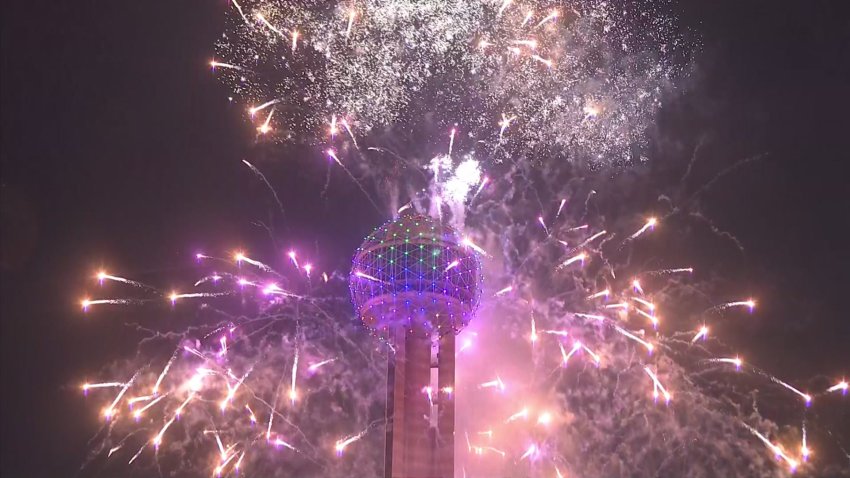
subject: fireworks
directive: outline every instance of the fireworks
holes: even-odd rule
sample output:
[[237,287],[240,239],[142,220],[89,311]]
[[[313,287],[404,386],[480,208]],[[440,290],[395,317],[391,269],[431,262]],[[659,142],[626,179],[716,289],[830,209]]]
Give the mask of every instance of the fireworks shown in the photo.
[[[561,152],[595,167],[628,164],[661,102],[665,86],[681,73],[672,57],[688,48],[660,9],[638,10],[593,1],[565,4],[448,1],[440,2],[370,0],[333,5],[289,1],[229,3],[228,29],[217,44],[212,69],[244,105],[243,113],[264,140],[298,139],[321,146],[329,170],[342,170],[376,209],[388,215],[413,209],[465,233],[457,257],[441,257],[431,271],[389,267],[388,256],[358,267],[350,278],[360,291],[395,287],[394,273],[418,273],[445,279],[465,272],[472,257],[487,273],[481,319],[462,333],[456,352],[459,379],[453,388],[424,388],[420,398],[433,404],[448,395],[457,400],[458,431],[466,435],[468,455],[457,456],[457,465],[471,476],[527,476],[531,466],[539,476],[654,475],[666,464],[682,460],[699,477],[703,452],[720,456],[711,463],[730,476],[767,447],[790,470],[815,466],[826,434],[803,427],[802,441],[768,433],[773,424],[755,411],[716,411],[741,396],[723,391],[730,377],[789,395],[794,418],[780,417],[799,426],[799,410],[820,406],[814,396],[847,394],[846,380],[796,387],[721,351],[721,327],[704,325],[711,314],[734,314],[743,307],[754,313],[755,299],[704,303],[685,292],[702,286],[693,271],[664,257],[652,258],[653,270],[639,269],[635,249],[656,239],[655,228],[680,228],[666,213],[610,207],[612,193],[571,173]],[[158,466],[168,456],[221,476],[249,470],[255,476],[375,476],[382,465],[383,416],[383,364],[392,347],[351,322],[351,306],[339,293],[340,271],[322,270],[321,261],[302,250],[253,255],[232,250],[221,258],[199,253],[195,257],[202,274],[192,290],[164,291],[107,271],[96,273],[97,287],[110,287],[108,298],[84,298],[79,304],[91,319],[101,313],[99,306],[140,306],[182,318],[193,305],[192,326],[152,333],[141,341],[167,343],[167,352],[124,367],[107,368],[82,389],[109,420],[94,451],[142,468]],[[430,138],[409,158],[380,145],[381,132],[400,124]],[[377,155],[391,156],[404,171],[389,187]],[[284,206],[259,168],[243,161],[271,192],[281,211]],[[762,473],[775,465],[758,462],[752,468]],[[686,444],[700,440],[705,449],[698,453]],[[348,256],[350,251],[327,251],[328,256]],[[670,408],[653,405],[661,397]],[[664,456],[658,464],[645,457]]]
[[[642,133],[651,120],[664,92],[658,86],[682,75],[683,65],[674,58],[692,47],[678,36],[672,19],[651,5],[650,13],[620,9],[600,1],[558,6],[537,2],[517,6],[512,2],[428,2],[373,0],[320,8],[312,2],[285,0],[261,2],[232,3],[226,32],[216,46],[217,60],[210,63],[214,71],[246,105],[279,105],[288,112],[276,130],[312,141],[329,118],[343,114],[348,118],[345,129],[363,132],[409,120],[429,111],[453,111],[454,122],[459,120],[481,138],[494,122],[499,126],[491,138],[503,147],[569,146],[573,151],[583,150],[595,161],[630,161],[628,148],[642,141]],[[269,114],[256,125],[262,134],[272,133]],[[507,141],[506,131],[515,121],[523,124]],[[422,98],[437,100],[423,109]],[[449,150],[450,156],[456,135],[452,132]],[[473,94],[481,101],[464,101]],[[263,108],[254,106],[249,117]]]

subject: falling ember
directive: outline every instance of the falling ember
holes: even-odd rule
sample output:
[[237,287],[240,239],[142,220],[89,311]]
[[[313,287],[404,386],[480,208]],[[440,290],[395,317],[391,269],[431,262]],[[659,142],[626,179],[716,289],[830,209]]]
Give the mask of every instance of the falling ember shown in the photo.
[[720,363],[729,363],[735,365],[736,369],[740,369],[743,363],[742,359],[738,357],[732,358],[721,358],[709,359],[709,362]]
[[383,282],[375,277],[357,270],[354,275],[357,277],[376,282]]
[[282,446],[297,452],[298,450],[293,446],[287,442],[279,438],[276,438],[273,442],[274,445],[278,447]]
[[844,380],[843,380],[830,387],[825,391],[829,393],[841,390],[843,394],[846,394],[848,390],[848,382]]
[[542,216],[538,216],[538,222],[540,223],[544,230],[547,235],[549,234],[549,231],[546,225]]
[[351,33],[354,22],[356,16],[356,12],[352,8],[349,12],[348,22],[345,37],[349,38]]
[[259,127],[257,129],[260,134],[266,134],[271,131],[270,123],[272,118],[275,111],[275,110],[276,109],[272,108],[263,124]]
[[297,46],[297,42],[299,37],[299,33],[297,30],[293,30],[292,35],[292,52],[295,52]]
[[752,312],[756,306],[756,302],[752,299],[750,299],[743,301],[737,301],[729,302],[724,304],[719,307],[720,309],[724,309],[733,307],[744,306],[748,308]]
[[243,70],[243,68],[239,66],[221,62],[214,61],[210,61],[210,65],[212,69],[219,68],[224,68],[238,70]]
[[535,457],[538,451],[538,447],[534,444],[532,444],[520,458],[520,462],[521,461],[527,458],[532,459]]
[[500,129],[499,136],[499,140],[501,141],[503,137],[505,131],[516,118],[516,116],[512,116],[509,118],[502,112],[502,118],[499,122]]
[[700,329],[694,336],[691,341],[692,344],[696,342],[701,339],[705,340],[707,338],[709,330],[708,329],[704,324]]
[[299,353],[296,348],[291,374],[291,382],[289,396],[292,405],[294,405],[297,398],[296,385],[297,374],[297,370],[299,358]]
[[256,416],[253,411],[248,404],[247,405],[246,403],[245,408],[249,414],[249,418],[251,422],[252,425],[256,424],[257,420]]
[[635,278],[632,282],[632,287],[634,291],[642,295],[644,294],[644,292],[639,281]]
[[257,113],[270,106],[272,106],[280,102],[282,100],[278,98],[279,99],[274,99],[266,102],[258,106],[253,107],[249,108],[249,112],[252,117]]
[[632,333],[618,326],[615,326],[615,330],[616,330],[620,333],[628,338],[637,342],[644,346],[650,354],[654,350],[654,346],[650,343],[644,340]]
[[454,141],[456,132],[456,128],[452,128],[450,134],[450,139],[448,151],[448,155],[451,156],[452,154]]
[[650,311],[654,311],[656,307],[655,304],[652,303],[646,300],[639,297],[631,297],[631,299],[643,305],[649,309]]
[[559,342],[559,346],[562,357],[562,366],[566,366],[570,358],[574,354],[583,347],[582,342],[576,341],[573,346],[569,353],[566,352],[562,344]]
[[485,256],[487,255],[486,251],[471,241],[469,238],[465,237],[462,241],[463,245],[472,249],[478,253]]
[[267,27],[275,33],[282,37],[286,37],[286,35],[280,30],[271,24],[265,17],[262,13],[257,13],[256,18]]
[[566,199],[562,199],[560,202],[558,209],[556,213],[556,218],[559,217],[566,203]]
[[332,115],[329,131],[332,141],[338,132],[336,115]]
[[288,252],[288,256],[296,268],[296,269],[300,268],[296,257],[296,252],[292,250]]
[[773,382],[778,384],[791,391],[801,397],[804,401],[807,407],[811,405],[812,401],[812,397],[809,395],[801,391],[787,383],[775,377],[771,376],[770,378]]
[[653,217],[648,219],[644,226],[630,236],[629,235],[629,240],[635,239],[641,235],[648,230],[653,229],[657,223],[657,219]]
[[562,269],[576,262],[584,262],[587,256],[584,252],[582,252],[566,260],[559,265],[557,269]]
[[536,328],[534,319],[532,316],[531,321],[531,332],[530,339],[533,345],[538,339],[538,335],[536,331]]
[[337,456],[341,456],[347,446],[359,440],[368,432],[368,428],[364,430],[356,435],[342,439],[337,441],[335,445],[335,449]]
[[112,388],[123,387],[127,385],[126,383],[122,382],[106,382],[102,383],[93,383],[95,384],[86,383],[81,386],[82,392],[87,392],[92,389],[103,388]]
[[605,297],[607,298],[610,294],[610,289],[606,289],[599,292],[592,294],[586,298],[590,300],[595,299],[601,297]]
[[807,431],[805,425],[802,428],[802,433],[801,456],[804,462],[808,461],[811,451],[807,445]]
[[547,59],[535,54],[534,54],[530,57],[536,61],[546,65],[546,66],[550,68],[553,66],[553,62],[551,60]]
[[524,419],[528,417],[529,412],[528,408],[523,408],[506,419],[505,423],[509,423],[515,421],[519,419]]
[[749,425],[743,424],[746,428],[764,444],[767,448],[771,450],[776,457],[785,460],[792,472],[795,471],[798,466],[798,462],[787,456],[778,445],[773,444],[769,439]]
[[552,12],[541,20],[535,27],[536,28],[537,28],[548,22],[558,18],[559,14],[559,10],[552,10]]
[[600,356],[595,353],[585,345],[582,345],[583,350],[589,354],[594,360],[597,366],[597,367],[601,365],[601,360]]
[[616,309],[629,310],[629,307],[630,308],[628,303],[614,303],[612,304],[607,304],[603,307],[606,309]]
[[501,391],[505,391],[505,385],[499,376],[497,375],[496,379],[491,381],[486,382],[479,385],[479,388],[496,388]]
[[493,295],[495,296],[500,296],[508,293],[512,291],[513,290],[513,286],[508,286],[498,291]]
[[633,309],[641,315],[649,319],[654,328],[658,326],[660,322],[660,318],[654,315],[637,308]]
[[647,374],[653,382],[654,386],[662,392],[665,398],[665,401],[668,402],[671,400],[672,396],[668,392],[665,387],[661,384],[656,375],[649,367],[650,366],[645,366],[644,369]]
[[134,411],[133,416],[137,421],[147,410],[151,408],[164,398],[167,395],[161,395],[155,399],[151,401],[142,408],[138,410]]
[[505,10],[512,2],[512,0],[503,0],[503,2],[499,9],[497,13],[497,18],[501,16]]

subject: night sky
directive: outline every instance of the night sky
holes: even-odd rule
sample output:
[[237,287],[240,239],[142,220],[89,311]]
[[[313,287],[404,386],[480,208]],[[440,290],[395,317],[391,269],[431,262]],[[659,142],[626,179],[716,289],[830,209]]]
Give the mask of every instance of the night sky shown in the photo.
[[[345,260],[367,231],[384,219],[340,176],[329,199],[319,198],[325,172],[318,148],[279,150],[256,147],[251,125],[208,69],[213,43],[223,28],[225,0],[156,2],[33,2],[4,3],[2,38],[2,229],[2,449],[0,473],[4,477],[73,476],[85,457],[86,443],[98,427],[97,410],[82,397],[78,385],[107,361],[133,354],[134,335],[123,323],[144,318],[143,310],[84,316],[77,305],[84,292],[95,289],[89,277],[101,266],[165,286],[192,276],[191,257],[196,250],[229,250],[235,246],[273,252],[267,237],[250,222],[266,218],[269,197],[241,160],[256,160],[280,193],[287,214],[277,245],[341,251],[340,261],[323,267],[346,269]],[[703,38],[686,94],[664,107],[651,145],[665,164],[683,168],[698,141],[705,141],[698,176],[705,177],[739,160],[760,154],[764,157],[724,179],[703,199],[704,210],[720,228],[732,232],[744,246],[747,274],[737,288],[751,292],[761,305],[751,324],[741,329],[741,347],[752,361],[792,382],[823,374],[833,378],[850,373],[850,320],[847,303],[850,286],[850,75],[850,17],[841,2],[683,1],[678,6],[683,27]]]

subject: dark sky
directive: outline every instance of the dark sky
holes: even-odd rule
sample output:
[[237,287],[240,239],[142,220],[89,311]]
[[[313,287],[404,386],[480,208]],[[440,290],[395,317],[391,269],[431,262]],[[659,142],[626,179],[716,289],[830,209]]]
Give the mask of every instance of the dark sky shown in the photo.
[[[90,283],[87,279],[100,265],[160,280],[181,267],[196,248],[223,249],[257,240],[249,223],[267,198],[240,160],[253,154],[253,133],[240,112],[226,102],[227,92],[207,70],[213,42],[222,29],[225,0],[153,2],[84,1],[64,2],[33,0],[2,5],[2,396],[0,473],[4,477],[72,476],[85,455],[86,441],[97,428],[96,410],[86,404],[75,386],[106,361],[133,353],[131,335],[119,318],[85,317],[78,312],[78,301]],[[759,327],[748,329],[748,356],[793,382],[823,373],[834,377],[850,373],[850,186],[850,74],[850,17],[842,2],[720,1],[692,0],[679,4],[683,25],[703,38],[691,90],[661,115],[661,135],[682,134],[686,145],[705,135],[707,167],[723,165],[762,152],[766,159],[742,169],[706,197],[705,208],[718,225],[733,232],[745,246],[750,275],[745,285],[762,303]],[[329,211],[317,198],[324,172],[292,157],[266,166],[283,196],[294,233],[283,240],[306,240],[350,248],[380,218],[358,196],[335,210],[333,224],[323,220]]]

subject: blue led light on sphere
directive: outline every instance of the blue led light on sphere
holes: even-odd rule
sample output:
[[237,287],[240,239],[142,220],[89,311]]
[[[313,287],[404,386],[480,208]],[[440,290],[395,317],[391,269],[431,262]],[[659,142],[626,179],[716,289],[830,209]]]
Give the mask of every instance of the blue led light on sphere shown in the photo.
[[463,245],[455,230],[435,219],[420,214],[406,214],[375,229],[365,240],[355,254],[349,283],[353,302],[364,324],[383,336],[390,328],[407,327],[411,330],[421,330],[425,333],[442,335],[458,332],[469,323],[480,300],[482,276],[481,264],[476,252]]

